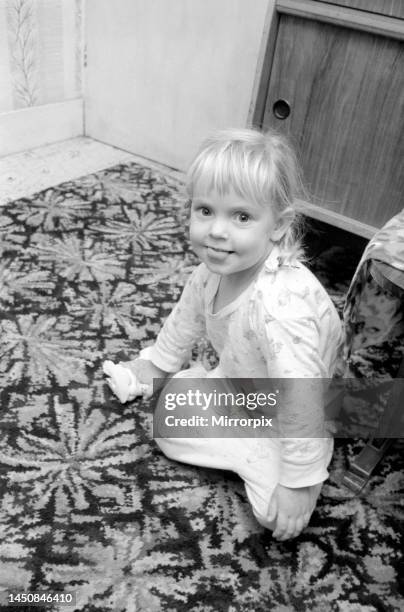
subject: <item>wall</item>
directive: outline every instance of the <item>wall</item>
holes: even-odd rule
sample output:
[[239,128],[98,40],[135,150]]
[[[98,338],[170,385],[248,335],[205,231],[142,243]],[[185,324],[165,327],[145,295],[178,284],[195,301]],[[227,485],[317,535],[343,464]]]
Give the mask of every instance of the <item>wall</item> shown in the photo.
[[87,65],[85,94],[86,116],[86,134],[93,137],[179,169],[186,167],[198,144],[215,127],[246,126],[256,81],[257,65],[263,55],[263,33],[275,0],[113,0],[86,0],[86,15]]
[[10,153],[82,133],[82,0],[0,0],[0,154]]

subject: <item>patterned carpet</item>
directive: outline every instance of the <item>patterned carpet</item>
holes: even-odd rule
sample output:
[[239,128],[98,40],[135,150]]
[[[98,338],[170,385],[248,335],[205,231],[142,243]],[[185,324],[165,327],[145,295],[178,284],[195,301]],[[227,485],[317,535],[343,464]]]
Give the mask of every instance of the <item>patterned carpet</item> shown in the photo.
[[[0,610],[11,610],[9,592],[76,592],[76,606],[68,607],[56,603],[31,609],[142,612],[164,611],[261,612],[319,611],[362,612],[403,610],[403,449],[402,441],[395,444],[361,495],[356,497],[339,483],[347,462],[362,446],[362,441],[337,440],[331,473],[309,527],[297,540],[278,544],[252,517],[241,482],[232,474],[177,464],[161,455],[151,437],[151,413],[147,401],[123,406],[111,396],[100,369],[104,358],[116,360],[133,357],[138,348],[156,335],[162,318],[169,313],[195,260],[188,246],[185,229],[184,198],[177,182],[139,165],[127,163],[11,203],[0,209],[0,386],[0,489],[0,590],[3,600]],[[307,240],[311,265],[330,291],[339,309],[365,242],[319,223],[310,223]],[[195,351],[211,362],[215,357],[203,342]],[[372,358],[364,367],[376,365]]]

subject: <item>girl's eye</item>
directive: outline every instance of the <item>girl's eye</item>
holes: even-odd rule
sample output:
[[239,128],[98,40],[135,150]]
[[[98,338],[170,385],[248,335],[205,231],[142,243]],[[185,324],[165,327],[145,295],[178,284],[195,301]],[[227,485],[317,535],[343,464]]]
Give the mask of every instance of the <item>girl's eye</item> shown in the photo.
[[237,218],[239,222],[245,223],[249,221],[250,220],[250,216],[247,213],[241,212],[237,214]]
[[191,209],[193,212],[199,216],[209,216],[211,213],[210,209],[208,206],[198,203],[193,203]]

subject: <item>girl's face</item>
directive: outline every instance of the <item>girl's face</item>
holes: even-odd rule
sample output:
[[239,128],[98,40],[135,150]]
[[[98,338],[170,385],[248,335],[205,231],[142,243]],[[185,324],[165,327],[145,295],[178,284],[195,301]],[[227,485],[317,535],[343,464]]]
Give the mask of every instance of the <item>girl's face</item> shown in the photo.
[[226,276],[232,276],[239,281],[247,281],[254,276],[256,272],[266,259],[272,248],[272,240],[276,240],[280,237],[275,218],[269,207],[246,200],[236,194],[232,188],[224,196],[214,190],[206,191],[203,187],[203,181],[197,181],[191,206],[190,229],[190,239],[193,250],[212,272]]

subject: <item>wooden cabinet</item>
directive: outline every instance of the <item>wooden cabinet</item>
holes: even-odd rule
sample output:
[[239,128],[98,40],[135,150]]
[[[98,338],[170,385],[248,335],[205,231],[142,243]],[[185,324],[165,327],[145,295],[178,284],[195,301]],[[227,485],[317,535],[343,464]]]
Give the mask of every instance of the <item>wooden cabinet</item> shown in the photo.
[[275,16],[270,30],[265,69],[262,76],[254,123],[264,127],[273,127],[289,135],[298,150],[307,186],[312,196],[312,204],[307,210],[308,214],[368,237],[404,207],[404,21],[396,18],[377,15],[320,2],[301,0],[283,0],[277,2]]

